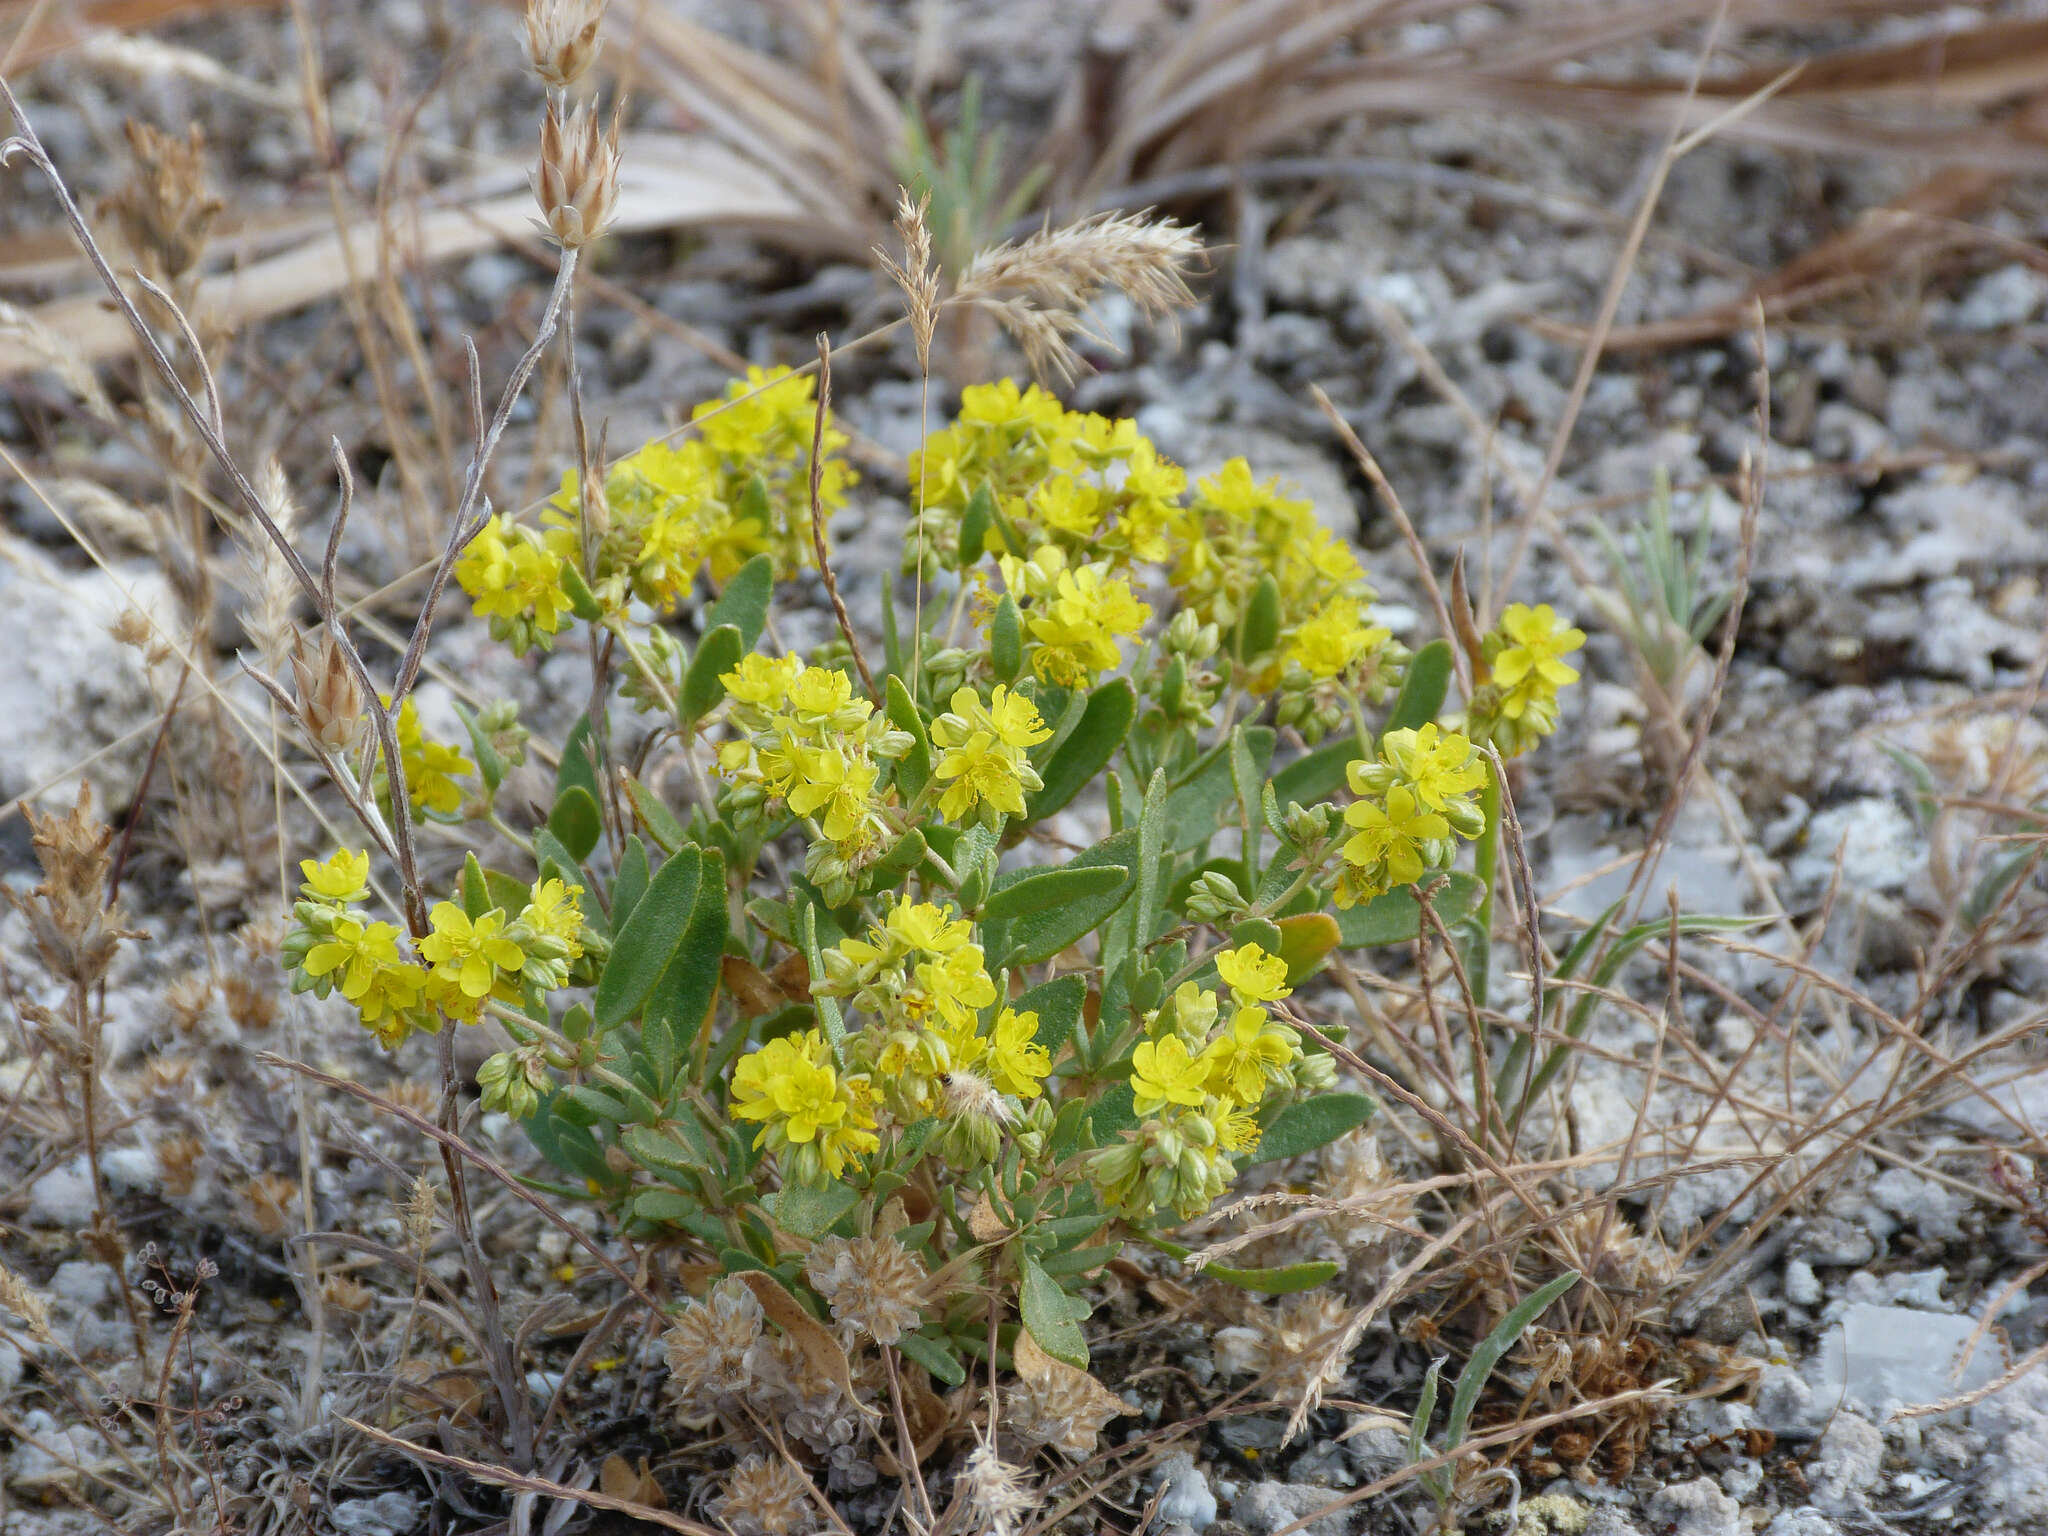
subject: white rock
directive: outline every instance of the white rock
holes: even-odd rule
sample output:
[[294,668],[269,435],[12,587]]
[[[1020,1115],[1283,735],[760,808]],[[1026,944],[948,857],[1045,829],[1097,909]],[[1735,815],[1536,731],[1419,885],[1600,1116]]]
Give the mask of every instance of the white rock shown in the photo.
[[1838,1528],[1817,1511],[1810,1508],[1781,1511],[1765,1530],[1764,1536],[1838,1536]]
[[49,1295],[58,1302],[80,1310],[89,1310],[108,1298],[112,1279],[109,1270],[101,1262],[86,1260],[72,1260],[59,1265],[48,1285]]
[[28,1219],[30,1225],[68,1230],[89,1226],[94,1216],[95,1204],[91,1176],[83,1155],[50,1170],[31,1186]]
[[1816,1364],[1815,1399],[1826,1411],[1841,1406],[1875,1417],[1885,1415],[1895,1406],[1929,1403],[1966,1392],[1993,1379],[2002,1367],[1995,1346],[1988,1341],[1977,1349],[1959,1378],[1950,1374],[1961,1349],[1976,1329],[1969,1317],[1858,1303],[1846,1307],[1840,1320],[1824,1335]]
[[95,1427],[87,1424],[61,1425],[47,1410],[35,1409],[21,1416],[22,1439],[6,1457],[7,1481],[18,1491],[38,1494],[74,1483],[81,1475],[75,1468],[96,1468],[106,1457],[106,1442]]
[[1881,1207],[1929,1241],[1951,1241],[1961,1239],[1960,1218],[1967,1209],[1967,1202],[1945,1186],[1901,1168],[1891,1168],[1877,1178],[1870,1188],[1871,1198]]
[[1973,1425],[1987,1436],[1995,1448],[1982,1460],[1978,1497],[1986,1509],[2002,1515],[2015,1529],[2034,1530],[2048,1529],[2048,1478],[2042,1475],[2048,1464],[2048,1371],[2036,1368],[2006,1389],[1989,1397],[1973,1409]]
[[6,1340],[0,1340],[0,1395],[8,1392],[20,1381],[24,1367],[23,1355],[16,1345]]
[[1622,1513],[1607,1504],[1594,1507],[1581,1536],[1641,1536],[1640,1529]]
[[1994,330],[2020,324],[2035,316],[2048,295],[2048,282],[2031,268],[2021,263],[2012,263],[1996,269],[1975,282],[1952,307],[1952,321],[1957,327],[1970,330]]
[[[1261,1481],[1245,1489],[1232,1503],[1231,1518],[1255,1536],[1269,1536],[1332,1504],[1340,1496],[1325,1488],[1274,1481]],[[1304,1527],[1306,1536],[1342,1536],[1350,1530],[1357,1508],[1354,1504]]]
[[[124,745],[82,771],[95,788],[97,809],[103,814],[130,796],[149,743],[146,727],[155,709],[141,656],[114,640],[108,629],[131,604],[113,577],[98,571],[42,579],[0,567],[0,653],[8,662],[0,672],[0,763],[0,800],[40,788],[39,805],[65,810],[76,797],[78,780],[69,771],[94,751],[136,731]],[[143,606],[168,611],[171,601],[159,576],[134,572],[121,580]]]
[[1783,1278],[1783,1293],[1786,1300],[1793,1305],[1811,1308],[1822,1300],[1823,1290],[1810,1263],[1803,1259],[1793,1258],[1786,1263]]
[[1166,1484],[1166,1491],[1158,1506],[1158,1519],[1165,1524],[1183,1524],[1198,1532],[1205,1530],[1216,1520],[1219,1503],[1205,1475],[1187,1452],[1180,1452],[1166,1458],[1155,1475],[1154,1486]]
[[374,1497],[346,1500],[336,1504],[329,1512],[329,1522],[345,1536],[409,1536],[420,1527],[423,1511],[421,1502],[412,1496],[398,1491],[388,1491]]
[[161,1175],[153,1147],[143,1146],[117,1148],[106,1151],[101,1156],[101,1168],[111,1188],[121,1193],[150,1193],[157,1188]]
[[1669,1486],[1651,1496],[1649,1514],[1653,1527],[1670,1531],[1670,1536],[1740,1536],[1740,1510],[1735,1501],[1727,1496],[1711,1478],[1703,1477]]
[[1837,1413],[1822,1436],[1808,1472],[1816,1507],[1831,1513],[1851,1513],[1863,1507],[1863,1493],[1875,1485],[1881,1475],[1885,1444],[1883,1435],[1873,1424],[1853,1412]]
[[1817,898],[1832,881],[1838,850],[1840,854],[1842,889],[1850,891],[1893,890],[1901,889],[1924,851],[1924,840],[1909,816],[1889,800],[1872,797],[1852,801],[1818,813],[1808,825],[1806,846],[1789,861],[1788,882],[1803,900]]

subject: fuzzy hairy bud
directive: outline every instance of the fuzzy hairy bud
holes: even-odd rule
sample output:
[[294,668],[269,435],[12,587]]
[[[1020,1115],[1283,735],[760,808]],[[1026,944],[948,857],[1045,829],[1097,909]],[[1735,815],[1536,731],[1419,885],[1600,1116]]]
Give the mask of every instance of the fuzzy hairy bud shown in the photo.
[[552,100],[544,117],[535,190],[546,230],[565,248],[576,249],[595,241],[612,219],[618,197],[620,119],[615,113],[608,128],[601,126],[593,104],[576,108],[565,121]]
[[529,64],[545,84],[556,89],[568,89],[588,71],[603,47],[600,32],[608,0],[530,0],[524,15],[525,47]]
[[317,647],[310,647],[302,640],[292,655],[292,666],[297,686],[302,720],[308,735],[331,754],[345,754],[359,737],[363,721],[362,694],[337,638],[323,627]]

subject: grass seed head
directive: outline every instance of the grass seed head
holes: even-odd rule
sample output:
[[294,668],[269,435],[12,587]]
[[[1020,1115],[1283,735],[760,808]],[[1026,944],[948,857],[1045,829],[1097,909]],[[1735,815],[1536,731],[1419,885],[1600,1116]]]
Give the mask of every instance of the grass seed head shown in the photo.
[[124,125],[135,163],[133,175],[108,206],[138,263],[156,280],[169,285],[196,268],[204,252],[213,223],[224,204],[207,190],[205,179],[205,138],[196,123],[181,140],[148,124],[129,119]]
[[614,216],[618,194],[620,116],[615,112],[609,127],[601,126],[594,104],[578,107],[564,120],[556,104],[550,101],[543,122],[535,190],[548,232],[565,248],[576,249],[595,241]]
[[342,648],[331,631],[323,628],[316,644],[301,640],[291,657],[303,725],[309,736],[332,754],[345,755],[357,741],[363,724],[362,694]]
[[525,48],[529,64],[546,85],[556,89],[568,89],[588,71],[602,49],[601,28],[608,0],[530,0],[524,15]]
[[106,903],[111,857],[112,828],[93,818],[91,784],[82,782],[74,809],[62,817],[44,816],[31,807],[23,808],[33,830],[33,844],[46,878],[26,896],[10,890],[7,897],[28,918],[41,957],[51,973],[88,988],[102,980],[122,939],[146,936],[123,928],[120,909]]

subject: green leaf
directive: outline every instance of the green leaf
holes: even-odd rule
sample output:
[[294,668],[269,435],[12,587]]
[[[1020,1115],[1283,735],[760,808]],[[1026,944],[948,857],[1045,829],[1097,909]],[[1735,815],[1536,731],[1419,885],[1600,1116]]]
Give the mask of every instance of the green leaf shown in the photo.
[[660,1224],[679,1224],[699,1210],[697,1203],[679,1190],[648,1188],[634,1194],[630,1207],[632,1216],[640,1220]]
[[560,841],[566,851],[579,863],[594,851],[602,835],[602,820],[598,802],[592,793],[577,784],[559,790],[548,820],[548,827]]
[[634,907],[645,892],[650,880],[650,863],[644,843],[636,836],[629,836],[610,893],[611,914],[615,925],[626,922]]
[[891,674],[885,684],[885,712],[891,723],[912,736],[912,746],[897,763],[896,778],[900,790],[907,796],[914,797],[921,792],[930,776],[932,765],[930,746],[926,725],[909,690],[899,676]]
[[[1346,948],[1376,947],[1412,942],[1422,931],[1422,915],[1414,887],[1402,887],[1335,914],[1342,946]],[[1455,870],[1446,875],[1432,898],[1432,907],[1447,930],[1477,911],[1485,895],[1483,883],[1471,874]]]
[[[1287,1294],[1310,1289],[1327,1282],[1338,1272],[1338,1265],[1330,1261],[1309,1261],[1290,1266],[1267,1268],[1245,1268],[1212,1264],[1202,1266],[1198,1272],[1201,1276],[1214,1279],[1246,1289],[1274,1294]],[[1192,1249],[1154,1234],[1142,1234],[1148,1244],[1183,1262],[1191,1256]]]
[[662,864],[626,922],[619,929],[595,994],[593,1012],[599,1030],[612,1029],[634,1015],[654,989],[682,941],[696,902],[704,858],[695,849],[686,849]]
[[1117,1140],[1122,1132],[1136,1127],[1137,1117],[1134,1106],[1134,1091],[1129,1081],[1114,1084],[1104,1090],[1097,1100],[1089,1116],[1094,1141],[1097,1146],[1107,1146]]
[[1447,639],[1438,638],[1421,647],[1411,659],[1405,679],[1385,723],[1385,730],[1416,729],[1436,719],[1446,697],[1453,668],[1453,652]]
[[1082,1370],[1088,1366],[1087,1342],[1079,1326],[1079,1318],[1088,1315],[1086,1306],[1068,1295],[1037,1261],[1027,1256],[1021,1260],[1020,1316],[1024,1327],[1047,1355]]
[[1084,867],[1065,866],[1022,870],[1000,877],[981,909],[984,922],[1014,918],[1116,890],[1127,879],[1129,871],[1120,865],[1099,865]]
[[461,902],[465,915],[473,922],[490,910],[492,905],[484,872],[474,853],[469,851],[465,857],[460,883]]
[[561,562],[560,580],[564,593],[569,599],[571,610],[578,618],[590,623],[596,623],[604,617],[604,610],[591,591],[576,560],[571,559]]
[[987,537],[994,524],[996,511],[995,499],[989,486],[985,482],[975,490],[962,514],[958,536],[958,557],[962,570],[979,560],[986,552]]
[[1275,576],[1268,572],[1262,575],[1249,600],[1239,625],[1235,655],[1240,662],[1249,662],[1269,652],[1278,639],[1281,611],[1280,594]]
[[1361,750],[1355,736],[1347,733],[1296,759],[1273,776],[1271,786],[1279,807],[1296,804],[1308,807],[1331,800],[1346,784],[1345,768],[1360,757]]
[[825,1235],[835,1223],[856,1205],[860,1198],[859,1192],[847,1184],[837,1181],[821,1186],[795,1184],[786,1186],[764,1202],[777,1225],[794,1236],[813,1241]]
[[997,967],[1033,964],[1049,959],[1097,928],[1123,905],[1137,884],[1138,830],[1125,829],[1080,854],[1061,869],[1119,867],[1128,871],[1122,881],[1113,889],[1049,909],[1024,915],[1007,925],[1006,945],[994,963]]
[[1280,942],[1272,951],[1284,959],[1288,967],[1286,978],[1288,985],[1297,986],[1317,970],[1328,953],[1341,943],[1341,931],[1337,922],[1328,913],[1312,912],[1279,919]]
[[565,742],[558,767],[556,784],[558,792],[573,786],[583,788],[595,801],[599,794],[599,783],[588,746],[591,735],[590,719],[586,713],[575,722]]
[[837,998],[816,990],[826,978],[818,936],[818,906],[806,900],[802,909],[802,946],[813,987],[813,1000],[818,1021],[828,1041],[836,1052],[845,1035],[844,1017]]
[[[1167,801],[1166,816],[1171,846],[1177,852],[1196,848],[1218,831],[1226,817],[1226,810],[1238,800],[1233,743],[1226,741],[1210,749],[1174,781]],[[1271,761],[1276,735],[1269,727],[1255,726],[1244,729],[1243,744],[1248,759],[1241,766],[1254,779],[1262,777]]]
[[504,778],[506,766],[489,735],[480,729],[474,713],[456,701],[453,706],[469,737],[481,779],[485,787],[487,796],[494,797]]
[[1049,1056],[1056,1057],[1071,1035],[1085,1005],[1088,984],[1078,975],[1067,975],[1042,984],[1018,996],[1010,1005],[1018,1013],[1035,1013],[1038,1019],[1035,1042],[1046,1050]]
[[899,1336],[897,1346],[904,1356],[922,1367],[937,1380],[948,1387],[959,1387],[967,1381],[966,1367],[946,1346],[919,1333],[906,1333]]
[[605,1161],[602,1146],[589,1131],[561,1114],[561,1097],[558,1091],[544,1096],[536,1113],[524,1122],[528,1138],[552,1164],[577,1178],[608,1186],[618,1179]]
[[1501,1358],[1539,1316],[1580,1281],[1580,1274],[1568,1271],[1536,1290],[1510,1311],[1473,1352],[1458,1378],[1445,1428],[1444,1447],[1448,1452],[1462,1445],[1474,1406],[1486,1381]]
[[1447,1357],[1437,1357],[1427,1368],[1417,1405],[1411,1416],[1408,1432],[1408,1450],[1410,1464],[1425,1459],[1427,1429],[1433,1414],[1438,1393],[1441,1370]]
[[629,1155],[645,1166],[686,1170],[706,1169],[709,1164],[708,1149],[690,1144],[680,1132],[696,1130],[685,1121],[677,1121],[670,1127],[633,1126],[622,1132],[621,1143]]
[[667,854],[676,854],[688,841],[688,834],[682,824],[662,801],[636,777],[624,776],[624,785],[636,820],[649,837]]
[[633,1117],[632,1112],[623,1100],[609,1092],[586,1085],[573,1085],[562,1089],[556,1106],[559,1111],[566,1111],[573,1122],[578,1112],[585,1117],[582,1122],[586,1125],[597,1123],[621,1124]]
[[657,1066],[658,1081],[665,1092],[673,1086],[685,1056],[707,1024],[721,980],[721,961],[729,932],[723,856],[713,849],[700,853],[700,873],[688,922],[668,962],[645,1002],[642,1037]]
[[772,558],[765,553],[755,556],[737,571],[705,613],[704,626],[707,633],[728,625],[738,629],[744,651],[755,647],[765,626],[773,591]]
[[1139,845],[1134,942],[1134,952],[1141,955],[1158,928],[1163,904],[1164,871],[1162,867],[1167,831],[1167,792],[1165,771],[1158,768],[1146,790],[1139,817]]
[[725,697],[725,685],[720,678],[737,666],[746,649],[739,627],[725,623],[704,635],[684,674],[679,707],[685,723],[695,723]]
[[1006,593],[998,603],[992,616],[990,634],[990,659],[992,671],[999,682],[1008,683],[1015,680],[1022,668],[1023,656],[1023,627],[1021,614],[1013,597]]
[[1136,694],[1129,679],[1117,677],[1091,691],[1080,720],[1039,770],[1043,786],[1027,803],[1027,820],[1037,821],[1063,808],[1108,765],[1124,741],[1136,712]]
[[1365,1124],[1376,1110],[1376,1102],[1365,1094],[1327,1092],[1283,1108],[1262,1133],[1258,1147],[1248,1160],[1253,1164],[1271,1162],[1309,1152],[1327,1144]]

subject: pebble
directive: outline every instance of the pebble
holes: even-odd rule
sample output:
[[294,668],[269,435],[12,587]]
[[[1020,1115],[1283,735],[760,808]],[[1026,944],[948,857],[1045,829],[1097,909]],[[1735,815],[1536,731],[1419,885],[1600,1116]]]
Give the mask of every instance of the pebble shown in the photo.
[[1158,1519],[1170,1525],[1184,1526],[1198,1532],[1206,1530],[1216,1519],[1220,1506],[1204,1472],[1195,1464],[1191,1455],[1181,1452],[1168,1457],[1160,1464],[1153,1486],[1166,1485],[1166,1491],[1158,1506]]
[[1783,1293],[1786,1300],[1794,1305],[1811,1308],[1822,1300],[1823,1290],[1811,1264],[1804,1259],[1795,1258],[1786,1262],[1783,1278]]
[[1840,1320],[1824,1335],[1816,1363],[1816,1403],[1830,1410],[1838,1405],[1876,1416],[1891,1406],[1929,1403],[1972,1390],[1996,1377],[2000,1368],[1996,1349],[1987,1342],[1978,1347],[1959,1379],[1951,1374],[1957,1355],[1977,1327],[1969,1317],[1854,1302],[1843,1310]]
[[1891,1168],[1874,1180],[1869,1191],[1871,1200],[1929,1242],[1960,1240],[1963,1235],[1959,1220],[1967,1209],[1965,1200],[1945,1186],[1902,1168]]
[[1764,1536],[1838,1536],[1838,1527],[1814,1509],[1802,1508],[1779,1512],[1765,1529]]
[[[1231,1518],[1255,1536],[1268,1536],[1330,1505],[1336,1497],[1328,1488],[1264,1480],[1250,1486],[1237,1496],[1231,1507]],[[1317,1520],[1305,1528],[1308,1536],[1348,1536],[1358,1506],[1350,1506]]]
[[1653,1527],[1668,1530],[1670,1536],[1740,1536],[1740,1508],[1711,1478],[1702,1477],[1691,1481],[1668,1486],[1651,1496],[1648,1513]]
[[334,1505],[328,1513],[328,1522],[344,1536],[409,1536],[420,1527],[422,1513],[419,1500],[410,1495],[396,1491],[387,1491],[374,1497],[344,1500]]
[[1863,1507],[1862,1494],[1880,1479],[1885,1446],[1883,1435],[1871,1422],[1852,1412],[1837,1413],[1824,1432],[1807,1473],[1816,1507],[1831,1513],[1851,1513]]
[[1804,1222],[1787,1244],[1788,1257],[1805,1261],[1810,1266],[1854,1267],[1869,1263],[1877,1254],[1877,1243],[1868,1231],[1843,1217],[1828,1215],[1818,1215]]

